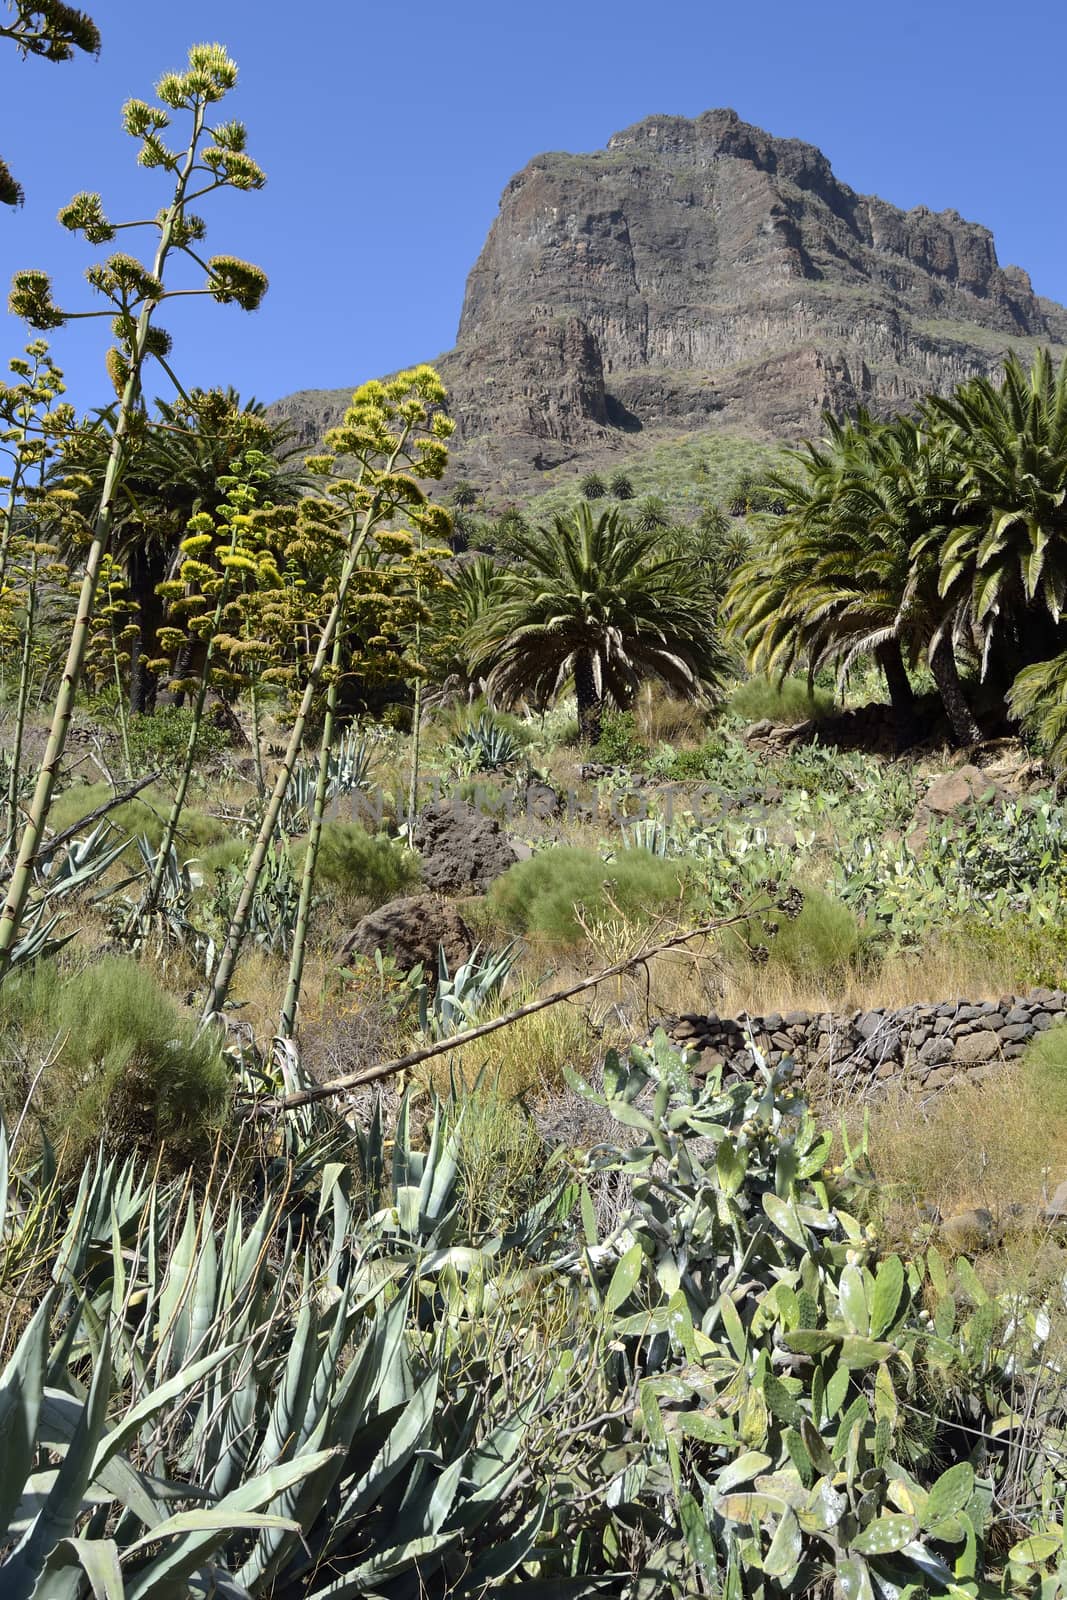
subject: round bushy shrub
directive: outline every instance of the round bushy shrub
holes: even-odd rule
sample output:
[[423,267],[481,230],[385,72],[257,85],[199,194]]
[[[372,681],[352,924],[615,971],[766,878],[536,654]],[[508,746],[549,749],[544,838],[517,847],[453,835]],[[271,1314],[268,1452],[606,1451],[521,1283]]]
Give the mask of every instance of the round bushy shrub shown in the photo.
[[626,850],[607,863],[593,850],[559,845],[516,864],[494,883],[490,892],[491,910],[510,927],[560,943],[578,942],[584,937],[576,910],[597,920],[621,914],[637,923],[651,918],[684,899],[690,864],[683,860],[664,860],[642,849]]
[[[387,836],[369,834],[357,824],[329,820],[323,825],[316,871],[316,886],[320,891],[325,887],[334,891],[336,896],[364,901],[373,908],[410,891],[419,881],[418,859]],[[297,874],[302,867],[305,843],[296,845],[297,859],[294,864]]]
[[[171,802],[170,794],[160,787],[154,786],[107,813],[106,820],[116,832],[130,839],[132,845],[122,858],[125,863],[140,867],[141,861],[132,842],[138,836],[144,835],[154,850],[160,845]],[[78,824],[111,798],[114,792],[108,783],[99,782],[91,784],[74,784],[59,795],[50,810],[49,825],[56,832],[63,832]],[[228,838],[226,826],[218,820],[192,808],[182,811],[177,841],[178,855],[184,859],[196,855],[205,848],[222,843]]]
[[[0,988],[0,1032],[20,1041],[22,1056],[47,1052],[50,1064],[38,1082],[32,1102],[51,1141],[63,1157],[77,1162],[98,1141],[121,1153],[166,1151],[171,1160],[179,1163],[210,1151],[230,1105],[232,1075],[213,1032],[198,1033],[196,1020],[184,1012],[145,967],[129,957],[111,956],[72,974],[61,971],[54,962],[40,962],[27,971],[17,971]],[[17,1085],[7,1083],[8,1093],[18,1093]]]
[[862,966],[872,955],[871,940],[850,908],[820,891],[805,889],[803,907],[795,919],[776,914],[777,932],[755,924],[749,931],[751,943],[767,947],[771,964],[800,979],[827,980]]

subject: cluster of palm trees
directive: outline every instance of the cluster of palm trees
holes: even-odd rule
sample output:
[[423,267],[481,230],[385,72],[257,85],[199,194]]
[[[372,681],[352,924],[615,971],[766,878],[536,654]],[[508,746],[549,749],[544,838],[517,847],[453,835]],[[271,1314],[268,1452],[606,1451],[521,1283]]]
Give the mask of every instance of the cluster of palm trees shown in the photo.
[[1047,351],[1026,368],[1012,355],[1001,379],[969,379],[949,398],[931,396],[910,416],[880,423],[864,412],[843,423],[828,422],[825,440],[794,452],[790,469],[770,479],[781,515],[765,520],[752,552],[736,571],[727,598],[730,630],[743,644],[749,667],[781,675],[802,665],[811,675],[828,665],[844,671],[861,656],[873,657],[883,670],[893,707],[906,734],[915,699],[908,668],[928,664],[956,740],[966,746],[982,737],[967,679],[981,683],[985,696],[1042,718],[1050,742],[1067,735],[1067,634],[1062,613],[1067,592],[1067,362],[1058,371]]

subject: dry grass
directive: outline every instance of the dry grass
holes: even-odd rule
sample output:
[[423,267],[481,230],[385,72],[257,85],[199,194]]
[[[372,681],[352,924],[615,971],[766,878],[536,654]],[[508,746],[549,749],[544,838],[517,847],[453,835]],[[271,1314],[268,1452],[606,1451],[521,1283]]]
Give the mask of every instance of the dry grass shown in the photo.
[[645,743],[652,746],[662,743],[669,743],[677,747],[702,744],[707,734],[707,722],[705,714],[699,707],[670,697],[660,685],[650,681],[641,688],[634,708],[639,737]]
[[[981,1082],[965,1084],[927,1099],[898,1087],[869,1108],[869,1145],[878,1201],[889,1236],[897,1241],[912,1238],[916,1229],[930,1231],[937,1215],[947,1219],[974,1208],[987,1211],[993,1220],[992,1244],[1010,1244],[1009,1256],[1029,1260],[1044,1247],[1045,1229],[1037,1213],[1067,1173],[1067,1075],[1054,1074],[1037,1056],[995,1071]],[[861,1118],[855,1110],[845,1118],[857,1133]]]

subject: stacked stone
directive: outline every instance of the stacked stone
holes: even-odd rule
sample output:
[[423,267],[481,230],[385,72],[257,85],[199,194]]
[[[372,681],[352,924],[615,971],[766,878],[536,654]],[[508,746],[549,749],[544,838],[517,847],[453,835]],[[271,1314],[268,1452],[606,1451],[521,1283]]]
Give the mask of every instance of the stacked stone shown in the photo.
[[852,1086],[861,1089],[898,1080],[910,1088],[933,1092],[956,1082],[979,1080],[999,1065],[1018,1058],[1037,1035],[1067,1018],[1067,991],[1039,988],[1024,996],[1005,996],[998,1001],[968,1002],[964,1000],[844,1013],[798,1011],[737,1019],[689,1013],[662,1023],[674,1042],[699,1053],[698,1074],[722,1065],[730,1076],[747,1076],[755,1066],[748,1035],[769,1065],[790,1058],[799,1077],[814,1089]]

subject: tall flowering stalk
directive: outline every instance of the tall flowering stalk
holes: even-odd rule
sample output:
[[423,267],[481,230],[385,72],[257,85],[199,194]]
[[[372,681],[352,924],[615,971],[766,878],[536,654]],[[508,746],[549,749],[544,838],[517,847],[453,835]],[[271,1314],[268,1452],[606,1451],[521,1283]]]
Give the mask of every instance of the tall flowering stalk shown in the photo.
[[[177,295],[203,295],[250,310],[257,308],[268,285],[261,269],[224,254],[204,260],[199,248],[206,232],[204,221],[190,208],[199,200],[221,189],[254,190],[265,183],[263,172],[246,152],[246,130],[240,122],[209,122],[210,110],[235,86],[238,68],[221,45],[193,46],[185,72],[167,74],[157,85],[158,106],[131,99],[123,109],[126,132],[139,142],[138,162],[149,169],[161,169],[173,182],[172,200],[154,217],[115,224],[106,216],[99,193],[81,192],[60,213],[60,223],[92,244],[109,244],[120,230],[147,228],[156,236],[150,266],[125,252],[116,252],[87,270],[88,283],[109,303],[107,311],[65,312],[55,305],[48,275],[39,271],[16,272],[9,301],[10,310],[41,331],[58,327],[75,317],[110,316],[117,343],[108,356],[108,368],[120,398],[103,484],[95,516],[70,640],[47,743],[0,919],[0,980],[9,967],[31,887],[33,865],[46,826],[87,651],[101,565],[110,540],[118,487],[129,459],[131,442],[143,425],[142,370],[147,357],[155,357],[169,374],[170,336],[153,321],[160,303]],[[205,275],[200,288],[167,288],[165,278],[175,256],[192,264]],[[163,139],[173,111],[189,117],[188,139],[183,148],[173,149]]]
[[[298,534],[314,543],[324,524],[342,541],[339,569],[330,591],[313,655],[303,671],[303,687],[288,744],[263,816],[205,1006],[205,1017],[222,1012],[246,933],[252,903],[302,745],[312,707],[321,690],[354,587],[361,554],[373,532],[399,517],[430,534],[448,527],[448,513],[429,503],[419,480],[440,478],[447,461],[446,441],[455,427],[444,411],[446,394],[434,370],[425,366],[402,373],[387,382],[373,382],[356,391],[343,425],[327,434],[328,455],[309,459],[307,469],[323,478],[323,495],[301,503],[297,510]],[[338,456],[355,464],[353,473],[343,476],[337,474]]]

